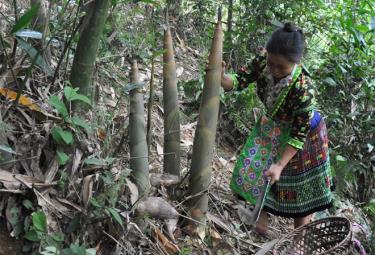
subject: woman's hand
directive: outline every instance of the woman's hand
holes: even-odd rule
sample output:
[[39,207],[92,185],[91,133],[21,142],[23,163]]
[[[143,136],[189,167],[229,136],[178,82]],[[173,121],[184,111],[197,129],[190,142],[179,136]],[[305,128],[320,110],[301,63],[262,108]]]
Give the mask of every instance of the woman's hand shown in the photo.
[[[229,76],[225,75],[226,63],[225,61],[222,61],[221,82],[221,86],[225,89],[223,90],[228,91],[232,90],[233,86],[233,82],[231,78]],[[207,73],[208,70],[208,59],[205,64],[205,69]]]
[[279,181],[282,171],[284,167],[280,164],[276,163],[278,164],[272,164],[269,169],[265,172],[265,175],[271,177],[271,184],[273,184],[278,181]]

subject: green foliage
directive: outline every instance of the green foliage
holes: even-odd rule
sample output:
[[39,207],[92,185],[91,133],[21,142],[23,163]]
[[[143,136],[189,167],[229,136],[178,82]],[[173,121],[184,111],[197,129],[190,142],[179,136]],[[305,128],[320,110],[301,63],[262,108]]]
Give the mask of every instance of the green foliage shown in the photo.
[[[63,119],[66,125],[72,125],[73,128],[78,128],[78,132],[81,128],[89,132],[90,130],[90,125],[86,121],[81,118],[77,116],[69,117],[71,116],[70,112],[65,105],[63,101],[56,96],[51,96],[49,99],[49,103],[56,109],[58,113]],[[65,144],[69,145],[73,143],[74,139],[72,132],[63,128],[59,126],[55,126],[52,130],[52,136],[55,141],[60,144]],[[85,96],[77,93],[78,88],[73,88],[69,86],[64,86],[64,96],[66,100],[69,104],[74,101],[80,101],[86,103],[90,105],[90,100]],[[58,155],[60,159],[61,155]]]
[[34,63],[38,66],[49,75],[53,74],[52,73],[52,71],[49,66],[44,59],[38,50],[26,41],[21,38],[17,37],[16,37],[19,47],[26,51],[27,53],[30,57],[33,63]]
[[123,227],[123,222],[121,216],[117,209],[115,207],[118,201],[119,193],[121,189],[125,184],[126,178],[130,173],[130,171],[124,171],[116,178],[110,171],[106,171],[101,175],[101,179],[103,184],[103,188],[101,193],[94,197],[90,200],[91,210],[94,216],[100,218],[104,217],[108,217],[112,218],[114,222],[116,222],[118,226]]
[[64,89],[64,93],[65,97],[68,102],[79,101],[86,103],[86,104],[91,105],[91,101],[90,100],[87,96],[83,95],[77,93],[79,89],[80,88],[73,88],[69,86],[65,86]]
[[57,126],[56,125],[53,129],[52,127],[52,131],[51,131],[53,139],[58,143],[61,144],[65,144],[69,145],[73,143],[73,136],[71,132],[67,130],[63,130],[61,127]]
[[69,156],[65,153],[62,151],[57,150],[57,157],[59,165],[65,165],[69,159]]
[[34,17],[37,14],[40,7],[40,5],[39,4],[35,4],[21,16],[17,23],[14,25],[11,31],[11,33],[15,33],[28,25]]

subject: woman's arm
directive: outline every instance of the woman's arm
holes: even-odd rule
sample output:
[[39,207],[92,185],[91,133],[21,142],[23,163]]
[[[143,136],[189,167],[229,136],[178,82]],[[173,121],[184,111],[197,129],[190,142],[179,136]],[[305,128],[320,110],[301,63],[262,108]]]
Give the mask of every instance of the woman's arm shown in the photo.
[[306,77],[302,77],[301,81],[297,83],[290,99],[289,98],[290,107],[293,112],[294,117],[293,120],[289,139],[287,143],[286,148],[282,155],[280,160],[271,165],[270,169],[266,173],[266,175],[271,177],[272,182],[278,181],[280,177],[282,171],[288,163],[298,151],[298,149],[302,149],[309,131],[310,129],[310,123],[313,116],[313,111],[315,107],[315,101],[314,96],[311,90],[311,81]]
[[225,74],[226,63],[223,60],[222,71],[222,80],[221,84],[225,91],[236,90],[241,90],[247,87],[251,83],[257,81],[266,64],[266,59],[264,55],[260,55],[255,57],[249,65],[241,67],[235,74]]

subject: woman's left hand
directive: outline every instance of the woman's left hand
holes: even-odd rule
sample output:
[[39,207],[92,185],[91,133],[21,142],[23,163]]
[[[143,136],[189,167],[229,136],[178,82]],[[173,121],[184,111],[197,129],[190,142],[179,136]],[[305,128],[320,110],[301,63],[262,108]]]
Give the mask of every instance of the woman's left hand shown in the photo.
[[265,175],[271,177],[271,184],[273,184],[278,181],[279,181],[282,171],[284,167],[280,164],[272,164],[269,169],[265,172]]

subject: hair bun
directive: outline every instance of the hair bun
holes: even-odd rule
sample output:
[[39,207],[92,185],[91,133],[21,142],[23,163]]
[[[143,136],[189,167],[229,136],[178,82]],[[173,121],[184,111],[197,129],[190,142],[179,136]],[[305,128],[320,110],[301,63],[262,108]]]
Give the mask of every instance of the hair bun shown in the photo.
[[284,30],[286,32],[296,32],[301,31],[302,33],[302,30],[298,28],[292,23],[291,22],[288,22],[284,23],[283,31]]

